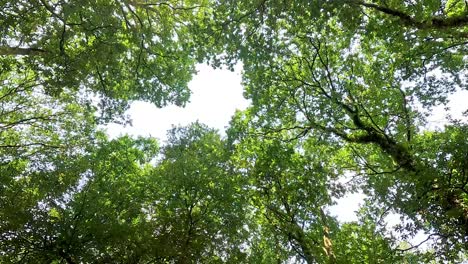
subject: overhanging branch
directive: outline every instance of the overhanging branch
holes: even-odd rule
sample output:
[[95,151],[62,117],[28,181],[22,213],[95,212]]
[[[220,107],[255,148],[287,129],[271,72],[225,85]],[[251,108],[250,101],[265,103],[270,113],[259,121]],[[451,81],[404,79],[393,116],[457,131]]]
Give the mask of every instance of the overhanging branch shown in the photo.
[[468,12],[463,12],[462,14],[445,18],[443,17],[433,17],[429,19],[423,21],[419,21],[414,18],[408,14],[396,9],[385,6],[378,5],[373,3],[369,3],[364,1],[349,1],[350,3],[365,7],[370,8],[391,16],[399,18],[406,25],[415,27],[421,29],[437,29],[456,28],[463,27],[468,25]]
[[18,47],[0,46],[0,56],[41,56],[46,55],[47,51],[37,48],[22,48]]

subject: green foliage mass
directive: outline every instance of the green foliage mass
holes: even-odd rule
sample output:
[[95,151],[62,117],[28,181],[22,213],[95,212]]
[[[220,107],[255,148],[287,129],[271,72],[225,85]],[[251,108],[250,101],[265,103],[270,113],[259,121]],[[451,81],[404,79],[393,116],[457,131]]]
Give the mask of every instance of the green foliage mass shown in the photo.
[[[18,70],[25,71],[37,86],[43,86],[47,94],[57,96],[65,89],[89,93],[98,98],[103,117],[109,119],[118,114],[122,114],[130,101],[139,100],[151,102],[160,107],[172,103],[183,105],[188,99],[190,92],[186,86],[194,71],[194,63],[197,57],[192,37],[188,30],[187,23],[195,23],[202,6],[206,4],[202,1],[186,1],[182,4],[177,1],[166,1],[162,3],[150,3],[126,0],[118,1],[55,1],[36,0],[32,1],[1,1],[0,6],[0,19],[1,29],[0,53],[5,79],[18,78],[17,74]],[[19,69],[9,66],[12,59],[21,65]]]
[[[404,263],[460,263],[468,257],[468,123],[451,118],[441,129],[427,129],[428,117],[436,107],[447,106],[449,96],[467,89],[468,4],[462,0],[393,1],[328,0],[320,1],[226,1],[196,0],[178,1],[108,0],[90,1],[0,0],[0,263]],[[161,107],[171,104],[183,105],[190,99],[188,86],[196,62],[206,62],[215,67],[243,65],[244,96],[253,102],[247,110],[236,112],[223,138],[217,131],[198,123],[168,131],[168,141],[161,145],[153,138],[123,136],[110,140],[99,126],[111,122],[128,122],[125,111],[133,101],[143,100]],[[352,192],[365,195],[355,222],[340,222],[328,209]],[[388,223],[389,215],[401,219],[396,225]],[[414,238],[422,236],[426,239],[415,243]]]

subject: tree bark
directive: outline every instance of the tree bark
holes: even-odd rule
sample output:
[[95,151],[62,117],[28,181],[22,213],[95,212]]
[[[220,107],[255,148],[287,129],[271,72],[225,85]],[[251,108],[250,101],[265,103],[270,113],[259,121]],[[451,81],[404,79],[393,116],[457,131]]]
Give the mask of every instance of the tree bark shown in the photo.
[[388,15],[399,18],[406,25],[415,27],[421,29],[436,29],[457,28],[462,27],[468,25],[468,13],[466,12],[460,15],[449,17],[433,17],[427,20],[423,21],[418,21],[409,15],[399,10],[391,8],[385,6],[381,6],[373,3],[369,3],[362,1],[350,1],[352,3],[379,11]]

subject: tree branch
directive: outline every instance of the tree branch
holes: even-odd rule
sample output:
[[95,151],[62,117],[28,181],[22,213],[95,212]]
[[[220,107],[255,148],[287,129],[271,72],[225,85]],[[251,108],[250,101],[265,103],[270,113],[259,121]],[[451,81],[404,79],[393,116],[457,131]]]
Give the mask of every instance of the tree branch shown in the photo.
[[391,16],[399,18],[405,25],[412,26],[421,29],[426,29],[430,28],[433,29],[437,29],[456,28],[466,26],[468,23],[468,12],[464,12],[463,14],[449,17],[445,18],[441,17],[433,17],[427,20],[423,21],[418,21],[409,15],[399,10],[391,8],[385,6],[381,6],[373,3],[369,3],[362,1],[353,1],[353,0],[349,2],[355,4],[376,10]]
[[44,56],[47,51],[37,48],[22,48],[18,47],[0,46],[0,56]]

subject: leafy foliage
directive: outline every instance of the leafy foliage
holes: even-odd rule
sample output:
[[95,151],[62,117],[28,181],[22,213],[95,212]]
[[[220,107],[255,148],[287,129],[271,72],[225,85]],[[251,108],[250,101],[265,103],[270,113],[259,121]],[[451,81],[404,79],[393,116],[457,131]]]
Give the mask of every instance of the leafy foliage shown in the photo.
[[[399,226],[396,231],[411,237],[419,230],[423,230],[438,238],[432,245],[440,258],[455,259],[461,250],[466,250],[466,188],[465,175],[453,174],[439,159],[452,160],[451,148],[441,151],[441,146],[450,145],[447,137],[468,136],[460,123],[449,126],[444,132],[433,134],[446,139],[430,145],[422,143],[429,133],[421,129],[432,107],[446,103],[446,97],[455,91],[466,88],[466,6],[458,5],[457,14],[447,12],[447,3],[439,1],[425,1],[415,5],[401,2],[327,1],[284,1],[280,3],[236,1],[220,1],[213,11],[230,23],[222,24],[229,33],[220,30],[218,37],[226,37],[222,43],[224,50],[235,52],[225,54],[228,60],[240,59],[244,66],[244,81],[246,97],[252,100],[252,107],[246,111],[246,121],[256,131],[249,134],[271,137],[298,144],[294,149],[321,153],[320,145],[340,146],[342,150],[332,152],[346,159],[332,158],[334,167],[342,168],[364,184],[360,188],[372,198],[374,211],[384,207],[404,216],[408,224]],[[309,146],[307,144],[312,138],[324,142]],[[465,153],[463,145],[458,143],[456,149]],[[331,159],[327,155],[321,159]]]
[[[428,130],[425,126],[432,109],[447,104],[448,96],[467,87],[467,42],[468,8],[465,1],[367,1],[351,0],[329,1],[129,1],[50,1],[0,1],[0,241],[0,263],[394,263],[460,262],[466,260],[468,240],[468,128],[465,121],[452,120],[441,130]],[[253,102],[247,110],[235,113],[225,139],[218,132],[198,123],[172,129],[165,144],[161,148],[155,139],[124,137],[109,140],[97,125],[111,121],[125,122],[124,113],[131,101],[144,100],[161,107],[171,103],[183,106],[189,97],[188,82],[193,74],[195,61],[205,61],[216,67],[242,62],[245,96]],[[341,223],[328,210],[337,200],[357,191],[367,195],[355,222]],[[391,228],[384,219],[390,214],[396,214],[402,220]],[[428,237],[420,243],[411,244],[412,239],[423,232]]]
[[205,263],[217,263],[221,262],[238,263],[245,258],[242,246],[248,236],[244,226],[246,222],[246,211],[244,199],[242,194],[239,175],[233,173],[229,167],[227,152],[224,143],[216,132],[202,125],[196,123],[186,128],[175,128],[169,132],[169,141],[162,151],[163,157],[149,177],[148,194],[155,198],[148,200],[147,209],[151,218],[158,224],[155,228],[155,233],[164,239],[163,242],[167,245],[164,251],[164,259],[180,263],[200,262]]
[[34,1],[2,1],[0,7],[2,27],[0,49],[1,60],[4,65],[4,81],[16,77],[17,69],[8,66],[11,60],[17,60],[21,65],[21,71],[27,71],[38,85],[42,85],[47,94],[58,95],[65,89],[77,91],[83,90],[101,98],[100,107],[103,111],[102,116],[108,119],[116,114],[122,114],[131,100],[146,100],[160,106],[172,103],[183,105],[188,99],[190,93],[186,85],[194,71],[194,47],[186,23],[193,23],[205,2],[185,1],[183,5],[177,1],[155,2],[129,1],[52,1],[36,0]]

